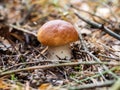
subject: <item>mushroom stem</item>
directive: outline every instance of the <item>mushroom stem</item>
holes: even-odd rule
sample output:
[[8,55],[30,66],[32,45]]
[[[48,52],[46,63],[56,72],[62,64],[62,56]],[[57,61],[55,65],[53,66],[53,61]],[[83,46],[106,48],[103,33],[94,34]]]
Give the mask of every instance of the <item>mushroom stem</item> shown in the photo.
[[50,55],[49,58],[53,60],[56,59],[60,58],[61,59],[70,59],[72,57],[71,52],[70,45],[68,44],[66,45],[55,47],[50,47],[49,46],[48,51]]

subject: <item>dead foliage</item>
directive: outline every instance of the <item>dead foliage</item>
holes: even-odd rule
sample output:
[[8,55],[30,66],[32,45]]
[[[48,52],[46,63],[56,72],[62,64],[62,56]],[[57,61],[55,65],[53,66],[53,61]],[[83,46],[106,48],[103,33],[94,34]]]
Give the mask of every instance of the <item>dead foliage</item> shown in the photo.
[[[0,88],[8,90],[10,89],[21,90],[32,90],[36,89],[43,90],[77,90],[84,89],[97,90],[101,88],[105,90],[116,88],[113,90],[119,90],[120,85],[118,85],[120,74],[120,14],[120,0],[77,0],[17,0],[0,0],[0,62]],[[65,20],[75,25],[80,37],[80,40],[76,42],[71,44],[72,55],[73,57],[69,60],[50,60],[46,57],[50,54],[47,51],[48,47],[43,45],[37,40],[36,35],[39,28],[46,22],[52,20],[56,19],[60,19]],[[109,31],[105,31],[106,28]]]

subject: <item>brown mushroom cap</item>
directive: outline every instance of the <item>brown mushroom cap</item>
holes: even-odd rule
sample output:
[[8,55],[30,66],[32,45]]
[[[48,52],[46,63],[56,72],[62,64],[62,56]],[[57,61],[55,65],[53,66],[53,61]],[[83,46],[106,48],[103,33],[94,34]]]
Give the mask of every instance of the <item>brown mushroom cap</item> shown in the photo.
[[37,36],[38,41],[40,41],[43,45],[50,46],[59,46],[67,44],[71,42],[77,41],[78,39],[78,34],[77,32],[71,23],[67,22],[63,20],[51,20],[53,21],[49,21],[42,26],[39,30]]

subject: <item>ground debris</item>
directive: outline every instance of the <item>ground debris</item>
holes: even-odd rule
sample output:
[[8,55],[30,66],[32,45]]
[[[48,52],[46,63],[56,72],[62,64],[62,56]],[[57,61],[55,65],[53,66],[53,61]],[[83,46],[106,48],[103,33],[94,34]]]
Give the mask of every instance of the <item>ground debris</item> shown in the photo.
[[[113,32],[119,35],[120,33],[119,29],[120,23],[119,21],[120,15],[119,5],[120,1],[118,0],[111,1],[109,0],[102,0],[98,1],[92,0],[65,0],[61,2],[60,0],[0,0],[0,61],[1,59],[0,66],[0,76],[6,80],[0,79],[0,89],[33,90],[39,89],[40,90],[78,90],[82,89],[97,90],[101,90],[97,87],[103,88],[105,90],[109,90],[112,84],[114,88],[115,84],[113,85],[119,79],[120,73],[119,60],[120,62],[120,41],[113,36],[109,35],[108,33],[103,31],[103,27],[107,27],[109,29]],[[71,47],[72,55],[73,57],[69,60],[50,60],[46,57],[49,55],[47,46],[43,46],[37,39],[36,37],[38,29],[46,22],[52,20],[56,19],[60,19],[65,20],[75,25],[80,37],[80,40],[71,44],[70,49]],[[91,21],[102,25],[102,28],[97,28],[89,24],[84,22],[84,17],[87,21],[86,22]],[[79,14],[79,15],[83,16],[83,19],[78,18],[74,13],[76,10]],[[75,65],[77,63],[81,63],[84,62],[83,64],[79,64]],[[16,72],[11,74],[11,71]],[[89,63],[93,61],[95,63]],[[70,65],[67,63],[73,63]],[[67,64],[66,66],[63,64]],[[41,68],[37,68],[40,66]]]

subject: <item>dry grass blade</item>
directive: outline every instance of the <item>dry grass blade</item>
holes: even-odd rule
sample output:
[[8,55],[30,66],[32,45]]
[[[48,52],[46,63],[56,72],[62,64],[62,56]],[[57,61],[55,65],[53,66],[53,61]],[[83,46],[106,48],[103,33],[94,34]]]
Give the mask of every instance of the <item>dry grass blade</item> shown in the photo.
[[[20,69],[14,70],[9,71],[1,72],[0,77],[7,75],[9,75],[13,73],[21,72],[22,71],[26,71],[38,69],[45,69],[59,67],[66,66],[70,66],[81,65],[85,64],[90,65],[99,64],[103,64],[104,65],[105,64],[110,65],[108,64],[116,65],[120,65],[120,64],[117,64],[105,62],[74,62],[70,63],[66,63],[58,64],[48,65],[36,66],[24,68]],[[110,69],[109,71],[111,72]]]

